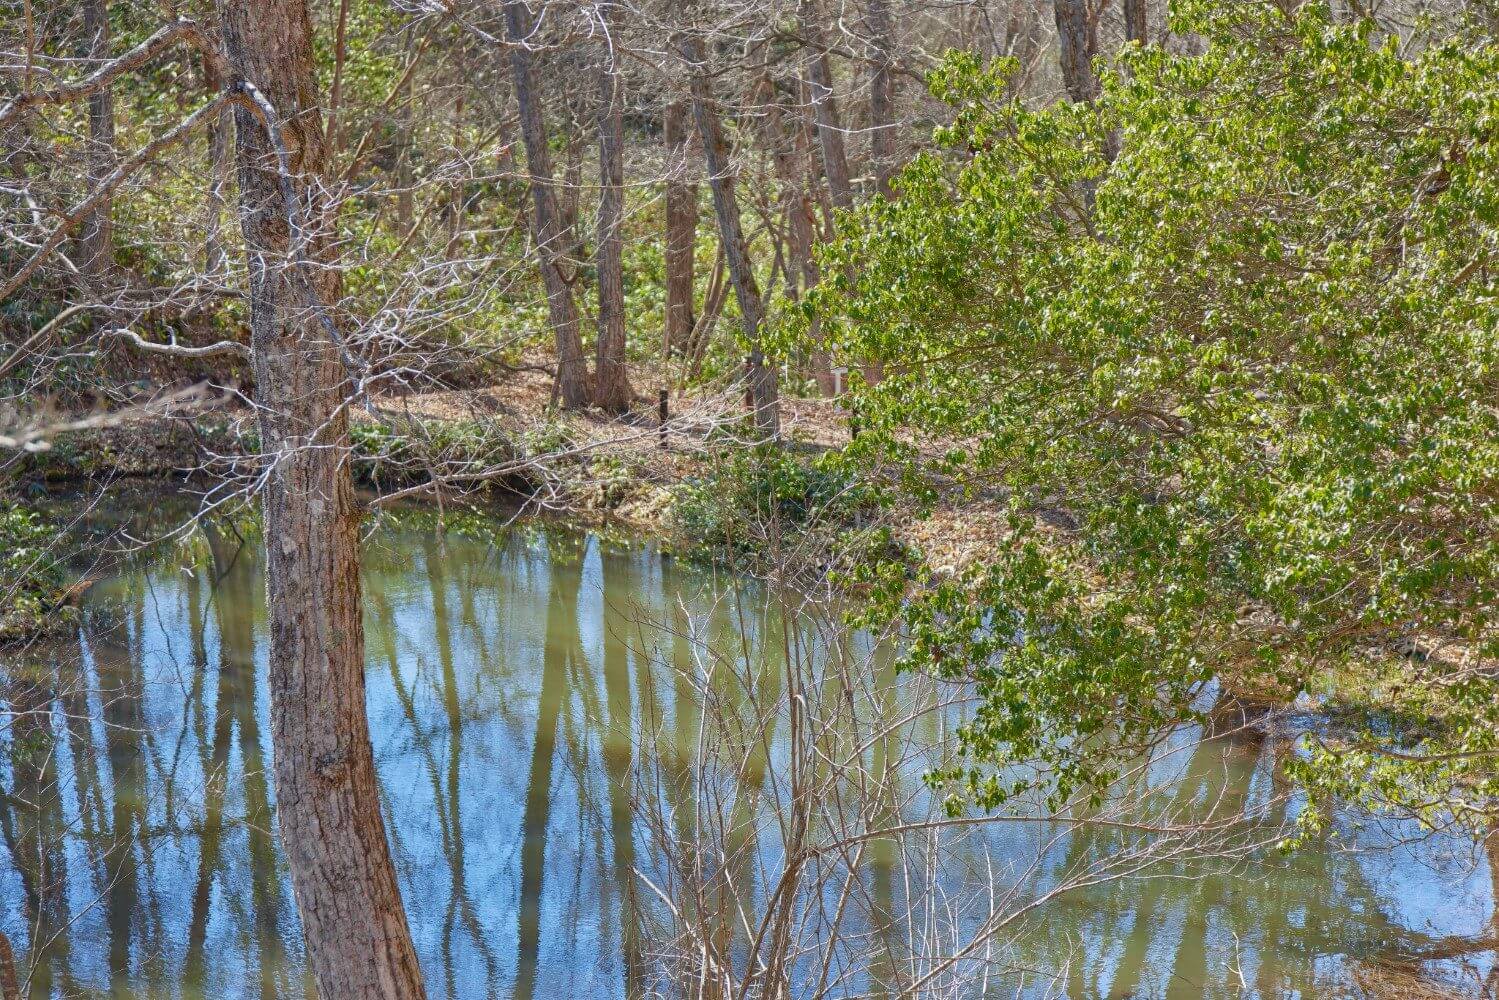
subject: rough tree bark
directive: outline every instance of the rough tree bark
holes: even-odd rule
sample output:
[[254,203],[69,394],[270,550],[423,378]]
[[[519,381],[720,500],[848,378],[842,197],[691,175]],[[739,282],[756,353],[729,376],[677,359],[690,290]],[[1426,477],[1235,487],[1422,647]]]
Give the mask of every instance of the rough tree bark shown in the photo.
[[765,364],[760,342],[763,308],[760,289],[754,275],[742,227],[736,192],[736,179],[730,163],[730,152],[712,92],[705,47],[697,35],[684,34],[677,38],[677,48],[687,65],[690,77],[693,113],[706,164],[721,241],[741,315],[748,352],[746,367],[750,404],[758,430],[770,438],[779,436],[778,388],[775,370]]
[[610,5],[599,5],[599,13],[605,27],[607,50],[602,55],[600,68],[599,141],[600,193],[596,250],[599,302],[594,395],[594,404],[609,412],[628,411],[634,397],[627,370],[622,261],[622,231],[624,206],[623,127],[623,92],[615,48],[617,41],[611,27]]
[[813,0],[802,0],[800,16],[803,31],[808,47],[808,74],[813,111],[825,173],[834,205],[839,208],[850,208],[853,203],[852,184],[841,123],[834,94],[830,63],[819,9]]
[[290,177],[281,176],[275,145],[255,112],[241,104],[235,109],[241,223],[250,278],[250,320],[255,388],[263,453],[272,464],[263,489],[270,627],[269,676],[278,822],[307,945],[309,965],[323,1000],[412,1000],[425,995],[384,829],[366,712],[359,562],[359,516],[348,467],[349,442],[340,349],[318,303],[337,302],[340,282],[335,268],[306,266],[329,252],[329,235],[302,224],[327,219],[324,134],[315,82],[311,27],[304,0],[225,0],[220,7],[225,48],[234,75],[259,89],[272,104],[284,143]]
[[588,371],[580,337],[578,311],[567,279],[562,270],[562,261],[569,247],[552,183],[553,174],[530,49],[532,26],[530,12],[524,0],[506,0],[504,7],[506,38],[509,45],[513,89],[516,95],[533,207],[533,238],[546,293],[557,353],[557,387],[563,407],[585,408],[590,399]]
[[894,196],[889,180],[899,164],[898,137],[895,125],[895,84],[892,27],[888,0],[869,0],[866,7],[866,21],[873,52],[873,70],[871,75],[869,100],[870,154],[878,192],[888,197]]
[[1069,98],[1076,103],[1090,103],[1099,95],[1099,81],[1093,70],[1092,61],[1097,53],[1097,24],[1088,0],[1055,0],[1055,18],[1058,35],[1062,76]]
[[[88,97],[88,120],[87,179],[89,190],[95,189],[115,169],[115,124],[111,87],[102,87]],[[112,258],[112,199],[106,197],[85,218],[79,231],[80,271],[88,277],[97,277],[108,271]],[[82,53],[96,65],[109,60],[110,34],[107,0],[86,0],[81,4],[84,34]]]
[[686,102],[674,101],[666,106],[664,117],[664,136],[669,170],[665,193],[665,237],[666,309],[663,347],[667,357],[673,349],[687,350],[695,324],[694,299],[695,244],[699,213],[697,186],[685,181],[689,129],[688,110]]
[[1147,8],[1146,0],[1124,0],[1123,10],[1127,41],[1137,41],[1143,44],[1148,43],[1148,31]]

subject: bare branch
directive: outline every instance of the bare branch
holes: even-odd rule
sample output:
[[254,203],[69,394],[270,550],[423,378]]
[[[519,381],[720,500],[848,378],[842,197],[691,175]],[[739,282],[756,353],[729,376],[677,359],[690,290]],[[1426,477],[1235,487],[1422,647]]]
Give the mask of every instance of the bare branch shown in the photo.
[[225,340],[202,346],[195,346],[147,341],[131,330],[123,328],[114,328],[104,332],[126,341],[138,349],[148,352],[188,358],[199,358],[216,356],[226,354],[235,354],[246,360],[251,358],[250,350],[246,345],[230,340]]
[[227,64],[217,47],[213,45],[195,22],[188,20],[178,20],[163,27],[131,50],[106,64],[79,82],[45,90],[27,92],[16,97],[0,111],[0,127],[4,126],[27,108],[67,103],[84,98],[108,86],[116,77],[141,67],[162,51],[179,41],[186,41],[199,51],[219,80],[228,78]]

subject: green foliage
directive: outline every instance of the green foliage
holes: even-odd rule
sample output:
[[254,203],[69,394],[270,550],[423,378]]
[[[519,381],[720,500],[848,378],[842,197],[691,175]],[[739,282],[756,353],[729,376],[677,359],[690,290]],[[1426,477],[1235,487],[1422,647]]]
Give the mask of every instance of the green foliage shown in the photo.
[[427,481],[435,474],[460,479],[466,475],[478,474],[519,458],[512,438],[492,422],[481,420],[431,420],[424,421],[356,422],[350,428],[355,479],[376,487],[403,486]]
[[704,474],[691,478],[675,488],[672,509],[673,526],[679,536],[710,552],[743,554],[756,559],[789,553],[799,547],[816,561],[827,557],[835,545],[841,548],[878,545],[879,538],[859,535],[861,515],[872,510],[881,500],[878,490],[861,480],[833,453],[809,459],[781,446],[763,445],[752,448],[731,450],[717,458]]
[[[1096,106],[1027,110],[1005,92],[1006,66],[954,53],[931,82],[957,115],[938,135],[947,153],[922,156],[899,178],[899,201],[876,200],[822,262],[827,283],[814,304],[842,356],[885,361],[888,378],[858,395],[871,446],[905,427],[961,444],[940,467],[1002,483],[1010,492],[1013,546],[961,585],[940,587],[906,606],[892,588],[887,610],[905,615],[915,637],[909,661],[975,676],[986,700],[963,736],[974,767],[943,776],[983,806],[1010,793],[996,766],[1038,761],[1033,779],[1061,795],[1107,781],[1150,728],[1182,716],[1210,673],[1239,690],[1294,695],[1318,672],[1359,664],[1415,641],[1442,654],[1402,660],[1411,684],[1445,692],[1428,725],[1397,735],[1373,718],[1356,738],[1311,747],[1296,776],[1330,794],[1469,817],[1494,795],[1499,709],[1493,666],[1499,650],[1499,342],[1499,46],[1451,41],[1408,58],[1361,23],[1337,26],[1317,3],[1288,16],[1272,3],[1178,3],[1178,28],[1198,30],[1210,44],[1200,59],[1131,48]],[[1040,512],[1056,513],[1065,530],[1042,530]]]
[[64,572],[55,552],[57,536],[37,512],[15,503],[0,500],[0,579],[5,580],[0,611],[0,642],[9,642],[34,636],[52,627],[59,627],[69,619],[66,610],[59,607],[64,595]]

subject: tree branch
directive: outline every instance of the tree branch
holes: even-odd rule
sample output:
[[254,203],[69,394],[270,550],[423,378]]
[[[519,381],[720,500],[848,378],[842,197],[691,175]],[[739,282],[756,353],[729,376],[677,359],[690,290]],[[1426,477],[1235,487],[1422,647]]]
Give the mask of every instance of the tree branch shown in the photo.
[[251,358],[250,350],[246,345],[230,340],[225,340],[202,346],[192,346],[173,343],[159,343],[145,340],[133,331],[125,328],[113,328],[105,332],[128,342],[140,350],[179,357],[200,358],[232,353],[246,360]]
[[22,93],[0,110],[0,127],[3,127],[27,108],[66,103],[86,97],[106,87],[117,77],[138,68],[178,41],[185,40],[200,52],[219,79],[227,79],[229,75],[226,62],[217,47],[213,45],[195,22],[188,20],[178,20],[164,26],[128,52],[104,65],[79,82],[50,89]]
[[174,128],[148,143],[122,162],[82,201],[69,212],[47,240],[20,269],[0,286],[0,303],[10,297],[63,242],[70,231],[76,227],[129,176],[164,149],[180,141],[207,118],[226,104],[245,100],[242,95],[226,92],[201,106]]

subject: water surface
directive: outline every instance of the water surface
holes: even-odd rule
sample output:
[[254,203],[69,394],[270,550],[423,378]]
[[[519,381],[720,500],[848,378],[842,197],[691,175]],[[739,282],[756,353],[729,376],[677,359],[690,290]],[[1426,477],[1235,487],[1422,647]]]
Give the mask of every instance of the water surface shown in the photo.
[[[473,517],[440,535],[429,517],[407,516],[376,527],[365,548],[369,713],[393,853],[431,996],[458,998],[618,998],[639,990],[640,937],[631,930],[632,871],[654,872],[653,832],[634,806],[644,756],[671,745],[688,768],[697,709],[680,676],[682,638],[659,627],[674,621],[729,647],[747,635],[754,656],[774,660],[782,641],[761,587],[669,558],[650,544],[612,542],[580,532]],[[274,822],[266,683],[266,621],[258,544],[252,525],[211,517],[177,541],[133,558],[90,591],[78,643],[8,658],[3,691],[7,714],[0,808],[0,927],[14,943],[32,997],[309,997],[297,919]],[[1431,975],[1474,995],[1492,971],[1493,886],[1483,854],[1456,840],[1400,841],[1413,831],[1395,825],[1349,835],[1357,851],[1315,847],[1291,859],[1267,854],[1227,867],[1190,865],[1059,894],[1004,934],[1006,973],[987,981],[990,995],[1075,997],[1336,996],[1359,975]],[[996,871],[1019,896],[1044,894],[1070,868],[1121,849],[1106,831],[1011,823],[974,832],[950,853],[936,885],[955,897],[981,873]],[[1191,807],[1249,811],[1273,792],[1273,739],[1201,742],[1179,733],[1180,752],[1154,772],[1152,794]],[[851,973],[832,995],[897,993],[918,969],[924,945],[896,922],[872,944],[891,953],[884,973]],[[874,865],[859,897],[887,916],[921,902],[910,871]],[[183,513],[164,503],[154,519],[139,504],[105,514],[161,529]],[[908,764],[906,801],[930,812],[916,763]],[[914,722],[936,743],[952,719],[937,713]]]

